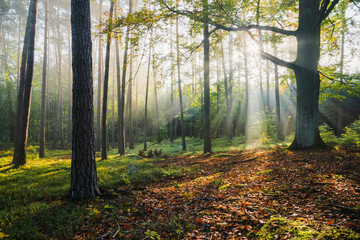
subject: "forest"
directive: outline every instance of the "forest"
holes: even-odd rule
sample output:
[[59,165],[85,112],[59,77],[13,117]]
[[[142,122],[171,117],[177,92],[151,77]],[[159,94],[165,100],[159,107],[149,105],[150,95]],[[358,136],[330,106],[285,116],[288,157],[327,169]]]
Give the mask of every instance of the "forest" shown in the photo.
[[360,0],[345,0],[176,0],[0,0],[0,239],[360,239]]

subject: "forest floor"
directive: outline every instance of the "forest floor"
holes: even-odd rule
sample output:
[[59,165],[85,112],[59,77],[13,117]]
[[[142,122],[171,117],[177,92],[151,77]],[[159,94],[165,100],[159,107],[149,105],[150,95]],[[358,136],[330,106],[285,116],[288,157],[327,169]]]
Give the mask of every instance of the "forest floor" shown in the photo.
[[[95,216],[87,218],[73,238],[80,239],[97,236],[103,239],[119,238],[154,239],[262,239],[286,239],[298,238],[303,239],[313,239],[321,236],[325,239],[336,239],[335,235],[339,234],[338,239],[346,239],[346,234],[334,233],[334,227],[347,228],[360,233],[360,152],[356,150],[332,150],[286,151],[278,150],[252,150],[203,155],[179,156],[171,157],[157,162],[161,167],[176,166],[193,169],[192,174],[175,178],[165,178],[158,182],[150,184],[135,184],[130,187],[119,186],[107,189],[102,196],[92,203],[92,208],[97,209]],[[349,235],[348,239],[358,239],[356,235]]]
[[[179,239],[360,239],[360,159],[360,149],[288,151],[281,148],[266,149],[259,149],[202,154],[167,156],[149,159],[132,156],[120,164],[120,156],[114,156],[107,161],[97,161],[101,196],[88,202],[74,203],[69,202],[67,197],[69,172],[69,157],[65,157],[49,167],[38,169],[40,160],[33,160],[31,180],[22,176],[20,170],[12,169],[0,157],[0,186],[6,186],[6,190],[0,187],[0,227],[0,239],[6,235],[11,239]],[[15,179],[20,176],[30,185],[15,192],[20,180]],[[35,182],[42,178],[45,185],[38,190],[34,190]],[[11,178],[2,177],[11,173]],[[16,205],[24,207],[16,209]]]

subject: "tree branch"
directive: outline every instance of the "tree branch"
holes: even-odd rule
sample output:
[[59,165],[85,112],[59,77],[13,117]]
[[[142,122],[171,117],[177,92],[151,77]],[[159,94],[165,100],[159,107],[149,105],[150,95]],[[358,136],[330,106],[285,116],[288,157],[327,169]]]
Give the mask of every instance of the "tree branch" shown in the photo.
[[[213,21],[208,19],[208,20],[205,19],[197,16],[201,13],[203,12],[193,12],[186,10],[187,11],[177,10],[167,5],[165,1],[161,1],[161,2],[165,7],[166,8],[173,13],[188,17],[193,20],[196,21],[212,25],[218,29],[221,29],[227,31],[247,31],[253,29],[263,30],[266,31],[270,31],[288,36],[297,36],[297,30],[287,30],[272,26],[263,26],[251,24],[252,25],[239,25],[235,23],[231,24],[236,27],[234,27],[230,26],[230,27]],[[340,0],[335,0],[338,1]]]
[[327,2],[325,6],[324,7],[324,12],[321,16],[320,21],[320,23],[329,15],[336,5],[337,4],[339,3],[339,0],[334,0],[331,4],[329,8],[327,8],[328,5],[330,0],[325,1]]
[[260,51],[260,54],[262,58],[271,62],[277,65],[289,68],[294,70],[295,69],[298,67],[292,62],[285,61],[274,56],[263,51]]

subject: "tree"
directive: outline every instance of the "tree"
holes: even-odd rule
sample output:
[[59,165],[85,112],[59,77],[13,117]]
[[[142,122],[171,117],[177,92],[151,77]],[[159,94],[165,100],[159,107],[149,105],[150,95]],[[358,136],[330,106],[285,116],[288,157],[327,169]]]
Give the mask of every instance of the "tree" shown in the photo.
[[[130,26],[128,25],[126,30],[125,45],[124,55],[123,62],[123,66],[121,90],[120,106],[118,110],[119,112],[119,149],[118,151],[120,155],[125,155],[125,127],[124,120],[125,100],[126,74],[127,68],[128,52],[130,37]],[[129,0],[129,16],[132,12],[132,0]]]
[[27,22],[25,33],[20,74],[20,79],[18,95],[17,100],[17,115],[16,122],[15,139],[14,154],[12,163],[16,166],[23,165],[26,163],[26,153],[27,139],[29,120],[31,97],[31,93],[33,74],[34,56],[35,38],[35,34],[37,14],[37,0],[31,0],[29,8],[29,12]]
[[[99,53],[98,60],[98,85],[97,104],[97,115],[96,113],[97,118],[96,145],[96,151],[99,151],[101,146],[101,95],[102,75],[102,65],[103,61],[102,42],[102,37],[100,34],[99,39],[99,44],[98,55]],[[102,6],[103,0],[99,0],[99,25],[102,26],[102,13],[103,15]]]
[[181,68],[180,61],[179,39],[179,27],[178,16],[176,19],[176,43],[177,61],[176,59],[178,74],[177,73],[178,79],[178,86],[179,96],[181,120],[180,121],[181,126],[182,142],[182,150],[186,150],[185,134],[184,123],[183,103],[182,94],[180,69]]
[[[204,49],[204,153],[210,153],[212,149],[211,150],[211,145],[210,124],[211,126],[210,117],[210,46],[209,37],[210,35],[209,30],[209,26],[206,22],[203,27],[203,31],[204,43],[203,47]],[[202,1],[203,7],[203,9],[205,17],[209,14],[207,13],[208,9],[208,0],[204,0]]]
[[40,120],[41,118],[40,127],[40,136],[39,157],[41,158],[45,157],[45,120],[46,92],[47,72],[47,68],[48,60],[47,62],[48,36],[48,20],[49,4],[49,0],[45,0],[45,18],[44,39],[44,49],[43,62],[42,83],[41,107],[41,115]]
[[144,120],[145,118],[144,127],[144,151],[148,150],[147,149],[147,135],[148,123],[147,119],[148,101],[149,83],[150,73],[151,59],[152,41],[152,32],[151,30],[151,35],[149,43],[149,53],[148,60],[147,73],[146,82],[145,99],[145,115]]
[[93,123],[94,125],[93,98],[92,55],[91,29],[90,12],[90,0],[71,0],[71,17],[72,39],[73,95],[73,107],[72,111],[73,123],[72,155],[71,168],[71,182],[70,195],[72,200],[83,200],[87,198],[95,197],[99,192],[97,185],[97,177],[95,157],[94,134]]
[[[109,32],[107,36],[106,54],[105,59],[105,72],[104,79],[103,96],[102,117],[102,121],[101,128],[102,132],[101,143],[102,148],[101,153],[101,159],[103,160],[107,159],[107,122],[106,124],[107,118],[107,110],[108,90],[109,72],[110,54],[111,36],[111,32]],[[111,1],[110,10],[109,22],[111,23],[112,21],[112,17],[114,5],[114,1]]]

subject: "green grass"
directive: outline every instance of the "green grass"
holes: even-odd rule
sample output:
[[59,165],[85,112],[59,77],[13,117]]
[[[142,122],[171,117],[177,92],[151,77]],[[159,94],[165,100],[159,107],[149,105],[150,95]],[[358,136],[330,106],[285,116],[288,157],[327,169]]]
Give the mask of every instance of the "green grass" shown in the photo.
[[[0,236],[4,233],[11,239],[31,239],[70,238],[75,231],[89,214],[86,210],[86,203],[72,203],[68,201],[68,194],[70,187],[71,151],[65,150],[47,151],[47,158],[41,159],[37,157],[37,147],[29,146],[27,150],[27,165],[15,168],[11,165],[13,149],[0,151]],[[188,173],[188,170],[177,167],[160,168],[153,161],[164,161],[164,159],[148,159],[138,158],[136,154],[138,149],[134,149],[125,156],[116,155],[116,150],[109,151],[108,160],[104,161],[97,159],[98,183],[101,192],[117,186],[128,185],[144,182],[148,183],[158,181],[163,178],[181,176]],[[176,153],[176,150],[170,153]]]

